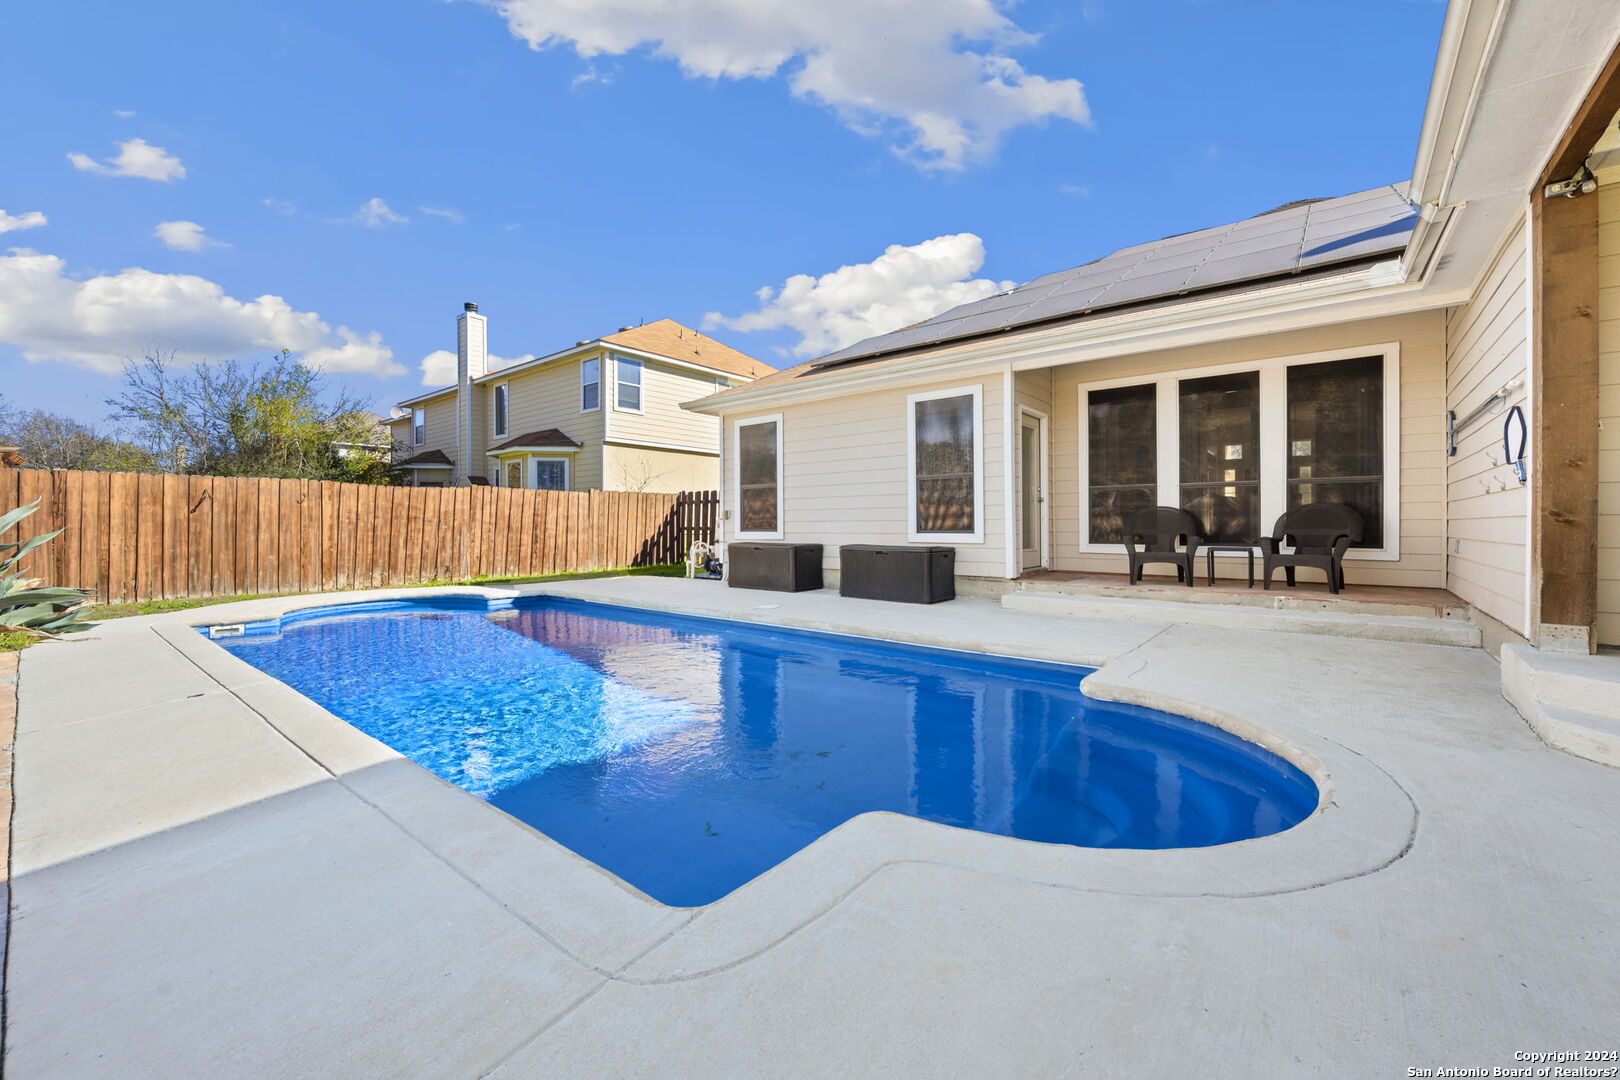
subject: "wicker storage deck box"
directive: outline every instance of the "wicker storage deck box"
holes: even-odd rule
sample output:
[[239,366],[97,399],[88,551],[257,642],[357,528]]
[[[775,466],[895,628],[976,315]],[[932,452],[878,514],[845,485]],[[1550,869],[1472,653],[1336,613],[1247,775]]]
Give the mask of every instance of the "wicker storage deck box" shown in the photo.
[[841,596],[918,603],[934,603],[955,599],[954,572],[955,547],[945,546],[911,546],[848,545],[840,547],[840,592]]
[[727,581],[731,587],[795,592],[822,588],[822,568],[823,546],[819,544],[732,542],[726,546]]

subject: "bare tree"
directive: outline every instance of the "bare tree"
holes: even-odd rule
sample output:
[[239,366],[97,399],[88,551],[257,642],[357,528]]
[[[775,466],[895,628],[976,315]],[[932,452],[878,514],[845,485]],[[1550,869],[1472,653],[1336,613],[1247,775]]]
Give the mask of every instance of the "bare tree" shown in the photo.
[[130,427],[138,442],[159,461],[165,471],[226,475],[392,482],[387,460],[339,453],[340,447],[377,442],[376,418],[362,407],[362,400],[345,392],[328,392],[321,374],[299,364],[285,349],[267,362],[246,364],[235,360],[202,363],[190,368],[176,369],[172,353],[154,352],[126,366],[123,393],[107,402],[114,419]]
[[143,471],[152,468],[151,458],[140,448],[87,424],[69,417],[39,409],[19,411],[0,401],[0,442],[15,446],[24,463],[34,467],[53,469]]
[[671,469],[657,470],[651,461],[641,458],[630,464],[621,466],[619,472],[620,490],[641,493],[652,490],[655,484],[671,473]]

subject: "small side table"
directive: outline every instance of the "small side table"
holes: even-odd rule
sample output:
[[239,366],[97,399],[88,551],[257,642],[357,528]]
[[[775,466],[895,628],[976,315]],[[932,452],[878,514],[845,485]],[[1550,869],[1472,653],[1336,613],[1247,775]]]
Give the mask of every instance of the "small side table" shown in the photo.
[[1253,588],[1255,577],[1255,545],[1243,543],[1217,543],[1200,546],[1207,554],[1207,582],[1212,587],[1215,579],[1215,555],[1217,551],[1244,552],[1248,558],[1248,588]]

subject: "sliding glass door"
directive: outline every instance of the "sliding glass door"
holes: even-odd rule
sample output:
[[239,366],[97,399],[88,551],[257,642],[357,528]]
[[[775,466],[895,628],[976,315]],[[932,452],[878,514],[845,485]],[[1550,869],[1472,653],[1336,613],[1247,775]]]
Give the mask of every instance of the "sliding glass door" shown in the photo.
[[1385,443],[1383,357],[1376,356],[1289,367],[1287,375],[1288,415],[1288,509],[1315,503],[1343,503],[1360,512],[1367,527],[1360,547],[1377,549],[1383,546],[1383,500]]
[[1129,384],[1082,387],[1081,550],[1108,551],[1125,540],[1125,523],[1134,510],[1153,505],[1184,507],[1202,522],[1208,542],[1252,542],[1267,534],[1284,510],[1320,503],[1340,503],[1355,509],[1365,521],[1364,538],[1358,547],[1373,559],[1399,557],[1398,422],[1398,347],[1389,344],[1373,354],[1329,359],[1282,358],[1193,372],[1168,372]]
[[1206,541],[1233,543],[1254,539],[1260,531],[1260,384],[1257,370],[1181,381],[1179,387],[1180,447],[1179,504],[1204,523]]
[[1121,543],[1125,538],[1125,522],[1134,511],[1157,504],[1158,472],[1156,429],[1156,386],[1150,384],[1089,391],[1087,407],[1088,437],[1088,533],[1093,543]]

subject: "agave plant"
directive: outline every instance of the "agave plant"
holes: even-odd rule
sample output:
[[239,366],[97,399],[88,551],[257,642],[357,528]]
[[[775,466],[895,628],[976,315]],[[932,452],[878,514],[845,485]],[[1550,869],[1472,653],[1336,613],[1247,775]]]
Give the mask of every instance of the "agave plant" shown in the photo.
[[[18,630],[41,635],[51,635],[88,628],[92,624],[78,620],[78,610],[90,595],[89,591],[72,588],[43,586],[41,579],[26,579],[14,569],[24,557],[61,533],[61,529],[19,542],[0,542],[0,630]],[[0,515],[0,536],[5,535],[38,509],[39,500]]]

